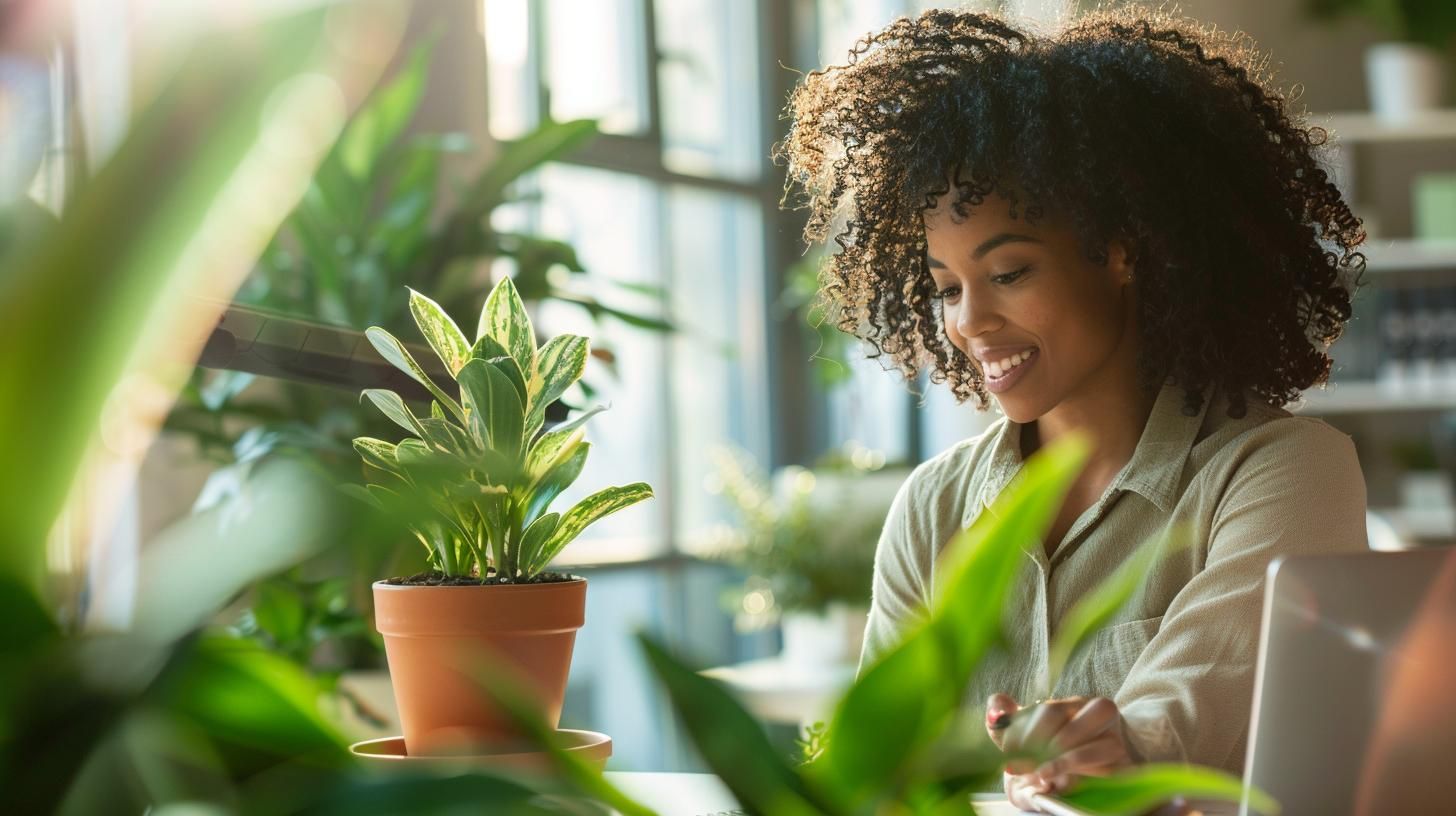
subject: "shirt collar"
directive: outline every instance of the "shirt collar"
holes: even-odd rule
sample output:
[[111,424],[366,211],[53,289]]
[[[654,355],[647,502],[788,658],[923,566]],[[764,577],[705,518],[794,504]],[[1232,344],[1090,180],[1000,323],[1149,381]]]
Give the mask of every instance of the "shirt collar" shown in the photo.
[[[1213,385],[1205,389],[1201,407],[1195,416],[1184,415],[1185,389],[1180,385],[1165,383],[1160,390],[1133,455],[1109,487],[1109,491],[1119,489],[1134,491],[1145,497],[1165,513],[1169,511],[1190,451],[1212,402]],[[1020,450],[1021,424],[1004,417],[993,441],[987,479],[983,482],[979,503],[988,508],[1023,464]]]

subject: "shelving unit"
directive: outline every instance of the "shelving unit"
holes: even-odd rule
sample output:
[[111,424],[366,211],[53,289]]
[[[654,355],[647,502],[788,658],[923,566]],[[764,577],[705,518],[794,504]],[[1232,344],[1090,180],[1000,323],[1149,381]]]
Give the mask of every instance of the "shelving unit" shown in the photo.
[[[1390,122],[1364,111],[1311,114],[1306,122],[1328,129],[1335,148],[1336,180],[1358,210],[1361,203],[1354,172],[1356,149],[1369,145],[1439,141],[1456,141],[1456,108],[1427,113],[1403,122]],[[1305,393],[1303,402],[1290,406],[1292,412],[1322,416],[1406,413],[1424,411],[1456,410],[1456,380],[1438,381],[1430,386],[1402,385],[1366,380],[1341,380],[1337,377],[1325,390],[1313,389]],[[1456,288],[1456,240],[1429,240],[1375,237],[1358,248],[1366,256],[1366,284],[1383,285],[1387,278],[1413,274],[1450,280]]]
[[1365,413],[1397,413],[1442,410],[1456,410],[1456,380],[1430,388],[1407,386],[1394,387],[1378,382],[1332,382],[1326,390],[1312,389],[1304,393],[1303,403],[1289,406],[1290,412],[1311,415],[1331,415]]

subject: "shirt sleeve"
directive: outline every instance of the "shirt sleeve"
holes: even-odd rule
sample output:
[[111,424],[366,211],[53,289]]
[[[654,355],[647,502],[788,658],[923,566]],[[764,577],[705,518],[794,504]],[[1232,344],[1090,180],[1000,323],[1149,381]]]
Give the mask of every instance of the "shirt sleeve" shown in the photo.
[[1173,598],[1158,629],[1115,694],[1129,750],[1138,761],[1184,761],[1240,773],[1248,734],[1266,569],[1278,555],[1362,550],[1366,548],[1366,486],[1351,438],[1318,420],[1296,417],[1262,426],[1268,437],[1241,446],[1210,525],[1205,565]]
[[871,601],[858,668],[859,675],[897,644],[910,627],[925,617],[929,606],[930,554],[928,534],[923,521],[914,517],[915,501],[912,497],[924,471],[918,468],[897,490],[878,540],[874,562]]

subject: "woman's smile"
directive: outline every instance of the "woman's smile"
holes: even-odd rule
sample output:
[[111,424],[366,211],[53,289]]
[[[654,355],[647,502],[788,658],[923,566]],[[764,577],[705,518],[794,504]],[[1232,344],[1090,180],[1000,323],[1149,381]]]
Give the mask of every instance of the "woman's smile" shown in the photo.
[[[1025,377],[1040,356],[1038,350],[1034,348],[1011,356],[1002,360],[983,363],[983,370],[987,388],[991,393],[999,394],[1009,390]],[[1002,363],[1010,363],[1009,367]]]

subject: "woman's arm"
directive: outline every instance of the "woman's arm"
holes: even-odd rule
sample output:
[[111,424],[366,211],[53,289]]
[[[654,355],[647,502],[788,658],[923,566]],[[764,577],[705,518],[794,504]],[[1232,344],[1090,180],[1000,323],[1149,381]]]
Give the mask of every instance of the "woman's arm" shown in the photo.
[[1366,488],[1351,438],[1319,421],[1296,417],[1267,423],[1254,432],[1258,436],[1241,446],[1210,528],[1206,564],[1173,598],[1155,635],[1135,663],[1114,699],[1123,719],[1128,748],[1135,761],[1185,761],[1241,772],[1247,739],[1266,573],[1270,561],[1278,555],[1362,550],[1366,548]]
[[860,674],[902,640],[910,627],[926,616],[929,605],[930,562],[933,556],[924,522],[912,513],[912,507],[924,507],[915,497],[916,487],[922,480],[922,468],[917,468],[899,488],[892,502],[877,545],[873,572],[872,597],[858,669]]

